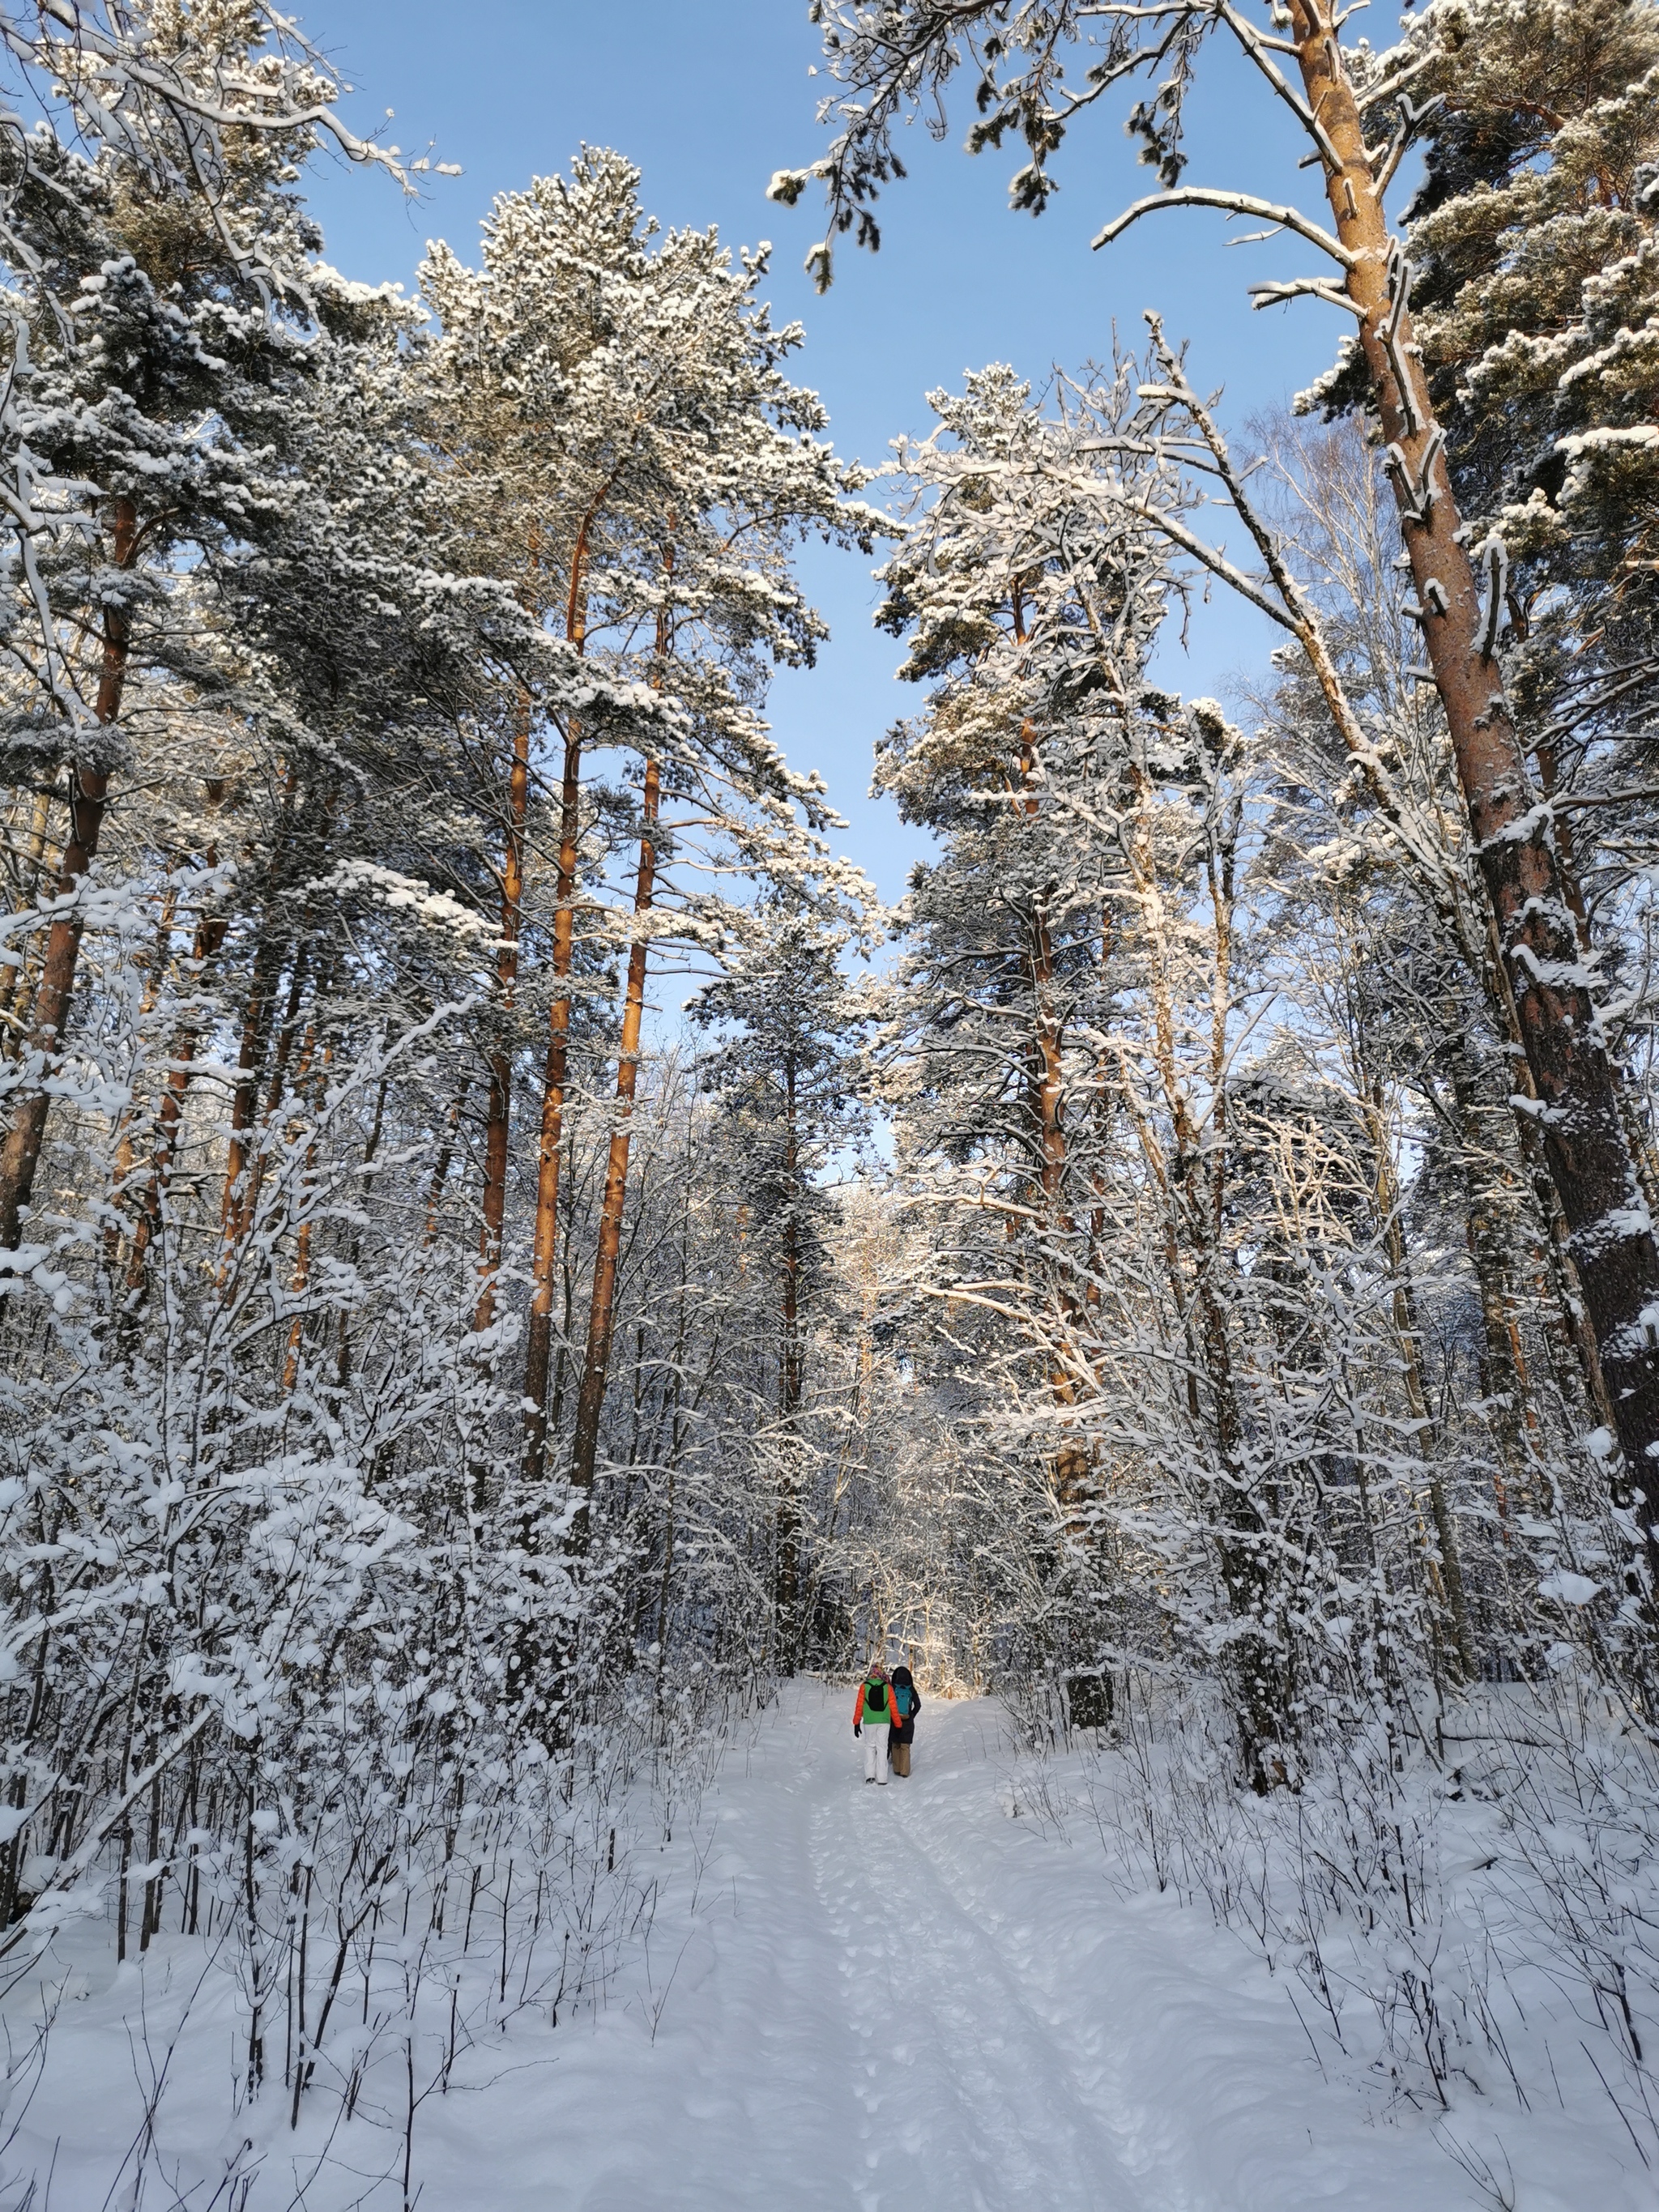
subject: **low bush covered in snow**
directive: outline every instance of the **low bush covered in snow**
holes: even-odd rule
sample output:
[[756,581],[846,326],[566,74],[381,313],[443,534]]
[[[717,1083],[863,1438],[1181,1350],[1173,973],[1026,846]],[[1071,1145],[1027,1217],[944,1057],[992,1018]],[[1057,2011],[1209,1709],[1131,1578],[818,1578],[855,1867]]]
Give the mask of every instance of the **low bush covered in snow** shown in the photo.
[[[126,1866],[119,1881],[69,1894],[65,1910],[29,1923],[0,1968],[5,2101],[0,2125],[0,2204],[9,2212],[107,2205],[156,2212],[263,2212],[265,2206],[413,2205],[421,2194],[422,2146],[441,2100],[478,2091],[551,2056],[554,2032],[593,2014],[623,1965],[647,1960],[664,1887],[692,1868],[687,1910],[696,1910],[698,1807],[734,1720],[729,1699],[713,1680],[619,1692],[610,1723],[554,1756],[538,1745],[464,1767],[406,1751],[379,1778],[324,1757],[304,1796],[275,1776],[265,1798],[225,1830],[191,1832],[187,1873],[144,1923],[144,1946],[123,1941],[121,1911],[161,1866]],[[678,1835],[682,1847],[671,1877],[660,1853]]]
[[1619,1703],[1571,1665],[1532,1685],[1487,1686],[1404,1727],[1380,1716],[1333,1743],[1300,1790],[1259,1796],[1238,1786],[1227,1715],[1205,1686],[1137,1668],[1120,1673],[1109,1729],[1072,1729],[1058,1693],[1024,1700],[1008,1807],[1050,1824],[1076,1844],[1098,1841],[1112,1882],[1123,1894],[1162,1893],[1206,1911],[1261,1957],[1303,2026],[1310,2064],[1366,2098],[1380,2120],[1408,2108],[1431,2118],[1437,2138],[1491,2208],[1584,2203],[1589,2194],[1538,2194],[1546,2176],[1601,2172],[1634,2189],[1659,2163],[1659,1755]]

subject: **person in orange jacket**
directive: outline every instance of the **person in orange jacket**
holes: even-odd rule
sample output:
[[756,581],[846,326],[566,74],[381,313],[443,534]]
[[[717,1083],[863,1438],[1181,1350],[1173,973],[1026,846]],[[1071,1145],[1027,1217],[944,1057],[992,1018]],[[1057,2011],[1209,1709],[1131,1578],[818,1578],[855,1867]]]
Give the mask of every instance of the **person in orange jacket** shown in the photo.
[[897,1719],[891,1680],[884,1668],[873,1665],[860,1685],[854,1709],[853,1729],[855,1739],[862,1735],[865,1741],[865,1783],[885,1786],[889,1780],[888,1746],[890,1729]]

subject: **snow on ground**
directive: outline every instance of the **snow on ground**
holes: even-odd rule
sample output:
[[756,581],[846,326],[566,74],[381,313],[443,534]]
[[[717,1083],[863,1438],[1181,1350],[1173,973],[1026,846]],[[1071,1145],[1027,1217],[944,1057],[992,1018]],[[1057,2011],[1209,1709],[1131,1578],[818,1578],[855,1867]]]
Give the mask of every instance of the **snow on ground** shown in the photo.
[[[1340,2203],[1349,2212],[1438,2212],[1474,2203],[1468,2185],[1431,2142],[1371,2127],[1350,2094],[1322,2083],[1292,2013],[1260,1966],[1194,1912],[1116,1899],[1103,1879],[1098,1854],[1070,1849],[1012,1816],[1003,1715],[987,1701],[927,1705],[910,1781],[866,1788],[850,1733],[850,1697],[795,1692],[704,1807],[714,1829],[706,1894],[720,1897],[678,1960],[653,1960],[653,1973],[674,1976],[653,2045],[636,2003],[610,2014],[538,2095],[536,2120],[570,2212],[1291,2212]],[[445,2212],[472,2212],[459,2171],[436,2194]]]
[[[1378,2115],[1349,2082],[1323,2077],[1282,1986],[1239,1941],[1166,1897],[1124,1898],[1108,1881],[1097,1838],[1066,1839],[1030,1814],[1004,1716],[990,1701],[927,1704],[911,1780],[866,1789],[850,1731],[850,1694],[801,1685],[731,1751],[697,1826],[662,1849],[663,1897],[647,1953],[626,1960],[599,2011],[553,2028],[532,2014],[458,2069],[450,2093],[420,2106],[411,2170],[419,2212],[1441,2212],[1492,2203],[1438,2145],[1426,2114]],[[21,2176],[56,2170],[31,2212],[102,2212],[132,2201],[109,2188],[179,1993],[201,1974],[202,1947],[171,1938],[140,1968],[82,1978],[88,1995],[63,2007],[46,2072],[5,2161],[10,2209]],[[202,2173],[248,2132],[264,2154],[247,2210],[402,2207],[402,2161],[360,2120],[334,2135],[319,2179],[316,2139],[289,2137],[280,2087],[232,2125],[229,1991],[198,1999],[156,2123],[162,2172],[193,2141]],[[1577,2212],[1589,2200],[1553,2175],[1522,2171],[1511,2212]],[[1634,2180],[1624,2192],[1597,2179],[1595,2212],[1630,2212],[1659,2202]],[[197,2203],[150,2181],[140,2202],[150,2212]]]

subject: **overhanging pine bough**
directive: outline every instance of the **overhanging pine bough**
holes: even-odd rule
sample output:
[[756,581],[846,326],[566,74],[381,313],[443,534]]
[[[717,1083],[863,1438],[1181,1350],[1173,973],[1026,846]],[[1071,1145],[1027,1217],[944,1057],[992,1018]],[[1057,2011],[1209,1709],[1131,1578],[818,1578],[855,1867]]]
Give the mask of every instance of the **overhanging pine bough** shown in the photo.
[[[902,167],[891,150],[892,125],[964,66],[977,71],[974,151],[1018,131],[1032,158],[1013,183],[1013,204],[1039,211],[1054,186],[1045,167],[1075,112],[1144,70],[1158,88],[1128,118],[1166,189],[1125,210],[1095,241],[1105,246],[1151,211],[1198,205],[1253,217],[1315,244],[1339,273],[1257,288],[1259,306],[1302,295],[1322,298],[1353,313],[1382,428],[1433,683],[1443,705],[1503,955],[1503,981],[1532,1073],[1547,1162],[1566,1219],[1651,1567],[1659,1565],[1659,1481],[1647,1472],[1659,1451],[1659,1254],[1621,1126],[1615,1080],[1564,885],[1550,805],[1535,792],[1496,660],[1507,559],[1498,540],[1468,550],[1412,326],[1410,265],[1389,229],[1384,196],[1420,115],[1407,94],[1422,62],[1364,91],[1366,113],[1395,107],[1399,122],[1383,144],[1370,147],[1340,38],[1343,14],[1325,0],[1273,0],[1265,32],[1223,0],[1169,0],[1166,5],[1087,4],[1087,0],[813,0],[842,96],[825,106],[845,126],[822,163],[774,179],[773,197],[793,202],[813,173],[829,183],[831,226],[807,264],[827,283],[833,237],[857,225],[861,243],[879,244],[868,205]],[[1335,231],[1249,193],[1181,187],[1182,101],[1200,43],[1218,27],[1228,30],[1310,141],[1324,177]],[[1098,57],[1077,92],[1064,82],[1064,56],[1090,33]]]

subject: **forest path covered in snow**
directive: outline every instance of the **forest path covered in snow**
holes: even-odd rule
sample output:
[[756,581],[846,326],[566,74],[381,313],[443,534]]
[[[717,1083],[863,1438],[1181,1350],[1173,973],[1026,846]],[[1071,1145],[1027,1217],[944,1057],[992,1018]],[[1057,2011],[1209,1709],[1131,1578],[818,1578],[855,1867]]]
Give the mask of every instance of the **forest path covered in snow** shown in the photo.
[[1004,1714],[990,1701],[927,1704],[911,1780],[866,1789],[849,1729],[851,1695],[800,1684],[731,1753],[702,1809],[696,1909],[659,1916],[646,1972],[625,1972],[598,2019],[561,2033],[553,2060],[435,2115],[425,2151],[422,2212],[1449,2212],[1481,2201],[1419,2120],[1378,2125],[1352,2086],[1322,2080],[1284,1991],[1239,1942],[1164,1898],[1123,1899],[1109,1886],[1096,1837],[1059,1838],[1022,1797],[1032,1763],[1014,1759]]

